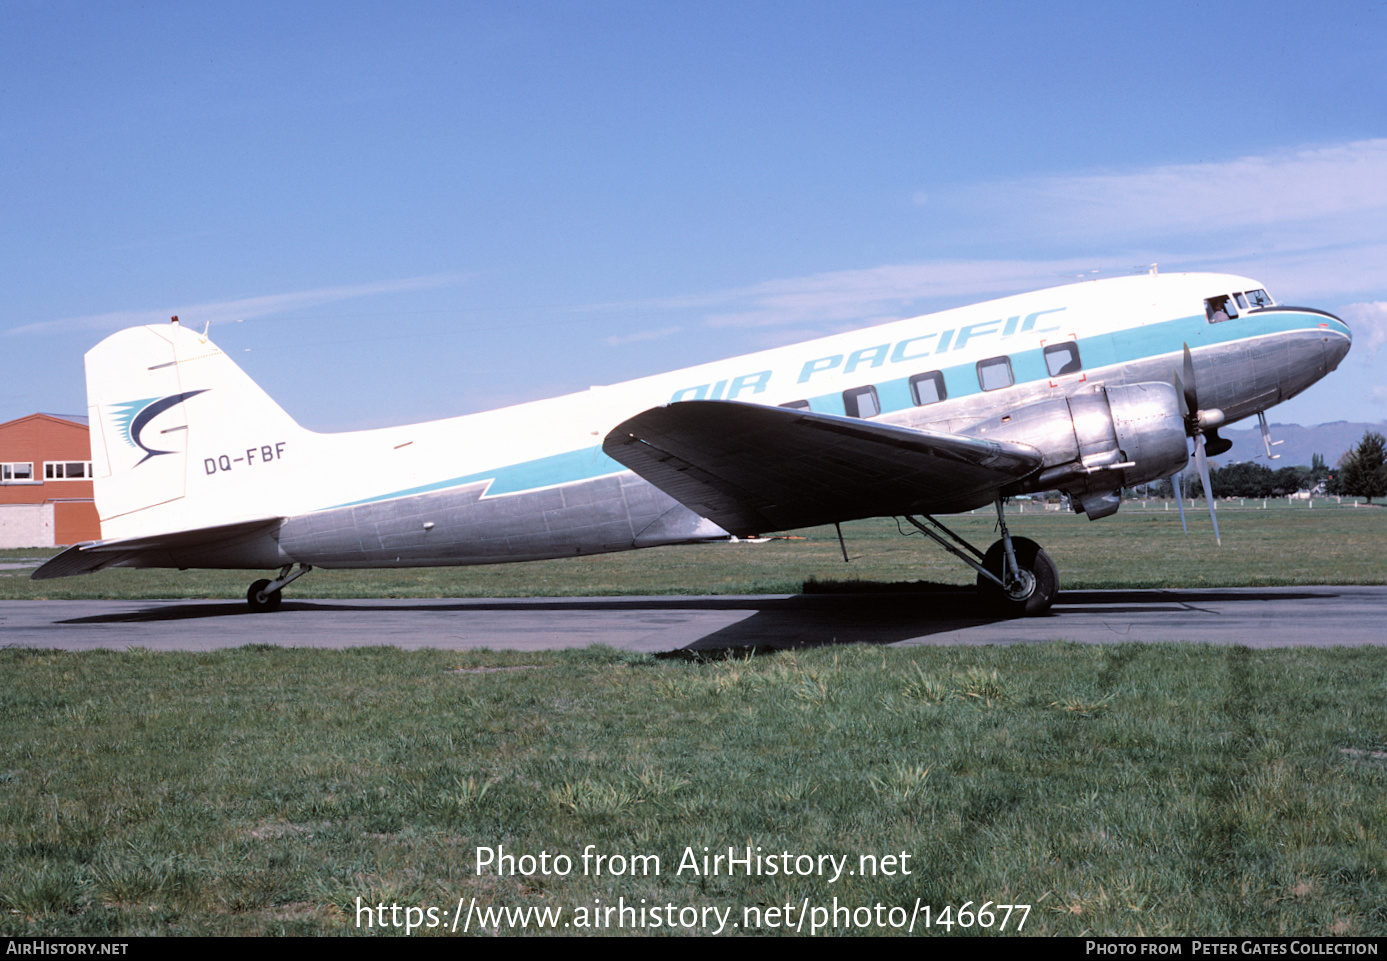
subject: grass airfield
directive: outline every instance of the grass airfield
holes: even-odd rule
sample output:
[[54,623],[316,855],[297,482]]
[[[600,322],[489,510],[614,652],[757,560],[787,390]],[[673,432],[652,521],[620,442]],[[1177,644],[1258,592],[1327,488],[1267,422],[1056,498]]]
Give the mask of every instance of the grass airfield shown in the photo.
[[[448,934],[461,898],[470,933],[622,933],[605,908],[642,907],[645,933],[742,933],[776,933],[803,917],[802,933],[905,934],[895,922],[913,915],[915,934],[1387,934],[1387,649],[1255,650],[1178,645],[1084,646],[1054,643],[1003,648],[833,648],[716,660],[628,655],[601,648],[557,653],[243,649],[204,654],[0,652],[0,934],[359,934]],[[1295,505],[1219,512],[1224,545],[1216,547],[1201,500],[1182,535],[1176,511],[1130,505],[1100,523],[1026,507],[1011,529],[1046,546],[1060,567],[1062,588],[1384,583],[1384,509]],[[808,578],[858,589],[918,580],[968,584],[972,575],[933,546],[879,521],[844,526],[851,564],[844,565],[832,529],[762,545],[708,545],[503,567],[424,571],[314,572],[290,588],[304,597],[797,592]],[[64,581],[31,582],[24,569],[0,571],[0,597],[241,597],[251,576],[240,572],[113,571]],[[750,846],[766,853],[876,859],[877,876],[678,871],[687,848],[697,856]],[[476,871],[478,847],[519,855],[567,855],[569,874]],[[626,871],[584,872],[582,853],[660,858],[660,874]],[[992,517],[959,518],[956,529],[983,547],[992,540]],[[481,909],[557,908],[548,918],[476,914]],[[357,909],[398,906],[384,929]],[[654,907],[697,922],[654,925]]]
[[[974,584],[977,574],[908,526],[887,518],[842,525],[850,563],[845,564],[833,527],[795,531],[796,537],[762,544],[722,542],[548,561],[473,567],[382,570],[315,570],[286,588],[285,598],[590,596],[623,595],[790,594],[838,583],[863,589],[920,582],[961,585]],[[1071,513],[1029,504],[1007,510],[1010,533],[1040,542],[1058,565],[1061,589],[1387,584],[1387,508],[1337,505],[1332,501],[1287,502],[1222,502],[1218,514],[1223,544],[1216,544],[1204,500],[1185,507],[1189,533],[1184,534],[1174,502],[1131,502],[1115,515],[1093,523]],[[237,571],[109,570],[80,577],[38,581],[28,579],[33,567],[57,551],[0,551],[0,564],[27,559],[31,567],[0,570],[0,599],[177,598],[243,599],[250,583],[265,573]],[[943,519],[951,528],[983,550],[997,537],[994,513],[981,511]]]

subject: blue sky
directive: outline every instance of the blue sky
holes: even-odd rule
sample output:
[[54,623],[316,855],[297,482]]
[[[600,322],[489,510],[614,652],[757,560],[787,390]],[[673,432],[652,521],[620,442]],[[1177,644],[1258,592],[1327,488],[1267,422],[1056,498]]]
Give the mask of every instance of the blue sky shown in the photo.
[[9,1],[0,7],[0,422],[32,412],[83,410],[82,353],[114,329],[178,316],[211,336],[303,424],[322,431],[377,426],[483,410],[1088,276],[1115,276],[1142,264],[1248,273],[1281,300],[1335,311],[1354,327],[1355,347],[1338,373],[1270,415],[1283,422],[1387,420],[1387,4],[686,3],[106,4]]

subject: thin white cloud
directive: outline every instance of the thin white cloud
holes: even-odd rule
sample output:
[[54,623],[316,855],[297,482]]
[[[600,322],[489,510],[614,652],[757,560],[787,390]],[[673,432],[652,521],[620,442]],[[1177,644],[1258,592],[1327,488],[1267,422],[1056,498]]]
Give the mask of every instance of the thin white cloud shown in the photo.
[[663,339],[678,334],[684,330],[683,326],[676,325],[658,329],[644,330],[624,335],[615,335],[604,338],[606,344],[613,347],[625,344],[642,342]]
[[1381,214],[1387,210],[1387,138],[1285,151],[1208,163],[1168,165],[1138,170],[1023,179],[969,186],[938,199],[917,197],[917,204],[960,205],[981,214],[1044,225],[1050,230],[1084,237],[1145,236],[1190,232],[1205,234],[1324,221],[1352,225],[1382,237]]
[[1000,296],[1014,292],[1060,285],[1089,275],[1094,269],[1092,261],[1072,259],[1049,261],[1004,260],[944,261],[884,266],[772,281],[726,293],[727,301],[739,302],[737,308],[711,314],[708,322],[713,326],[763,326],[809,322],[866,322],[892,320],[909,315],[912,305],[972,297]]
[[995,246],[1009,250],[1056,250],[1054,258],[943,259],[781,279],[695,298],[666,301],[664,307],[704,307],[711,327],[747,327],[870,322],[898,318],[944,305],[1040,288],[1082,278],[1125,273],[1154,262],[1166,270],[1211,270],[1242,274],[1262,280],[1277,298],[1329,306],[1355,296],[1376,297],[1387,292],[1387,139],[1296,149],[1226,161],[978,184],[946,193],[916,194],[916,204],[952,212],[938,229],[971,246],[979,236],[998,237]]
[[27,324],[4,331],[7,336],[67,330],[116,330],[132,326],[163,323],[176,314],[186,325],[200,327],[209,323],[215,325],[364,297],[440,288],[455,285],[466,279],[468,274],[448,273],[372,283],[324,288],[188,305],[174,305],[152,310],[129,310],[64,318]]
[[[950,306],[1092,279],[1124,275],[1145,270],[1150,264],[1123,261],[1114,265],[1091,257],[1049,260],[943,260],[883,266],[780,279],[698,295],[600,305],[607,309],[700,313],[706,325],[719,328],[798,327],[806,337],[819,336],[835,326],[854,327],[891,321]],[[610,338],[608,342],[650,338],[676,332],[679,328],[668,328],[643,337]],[[1193,265],[1201,269],[1224,269],[1200,262]]]
[[[602,306],[651,312],[689,312],[714,328],[793,327],[812,337],[835,329],[881,323],[956,304],[1059,285],[1078,280],[1129,273],[1145,265],[1099,263],[1090,257],[1052,260],[945,260],[881,266],[780,279],[702,294]],[[676,332],[672,327],[654,335]]]
[[667,308],[702,307],[710,327],[749,327],[850,322],[858,325],[900,318],[946,306],[1060,285],[1069,282],[1135,273],[1157,262],[1163,271],[1192,270],[1227,272],[1253,277],[1265,283],[1277,298],[1333,309],[1347,296],[1370,291],[1387,292],[1387,244],[1268,252],[1253,245],[1236,248],[1191,248],[1178,252],[1151,249],[1117,261],[1110,255],[1046,260],[943,260],[884,266],[781,279],[710,294],[696,301],[688,297],[658,305]]

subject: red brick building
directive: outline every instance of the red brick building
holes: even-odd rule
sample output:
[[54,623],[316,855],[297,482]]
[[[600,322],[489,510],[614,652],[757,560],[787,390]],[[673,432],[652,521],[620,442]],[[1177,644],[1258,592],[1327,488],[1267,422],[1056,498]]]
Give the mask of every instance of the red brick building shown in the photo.
[[94,503],[89,431],[85,417],[66,417],[39,413],[0,424],[0,547],[47,547],[100,539],[100,523]]

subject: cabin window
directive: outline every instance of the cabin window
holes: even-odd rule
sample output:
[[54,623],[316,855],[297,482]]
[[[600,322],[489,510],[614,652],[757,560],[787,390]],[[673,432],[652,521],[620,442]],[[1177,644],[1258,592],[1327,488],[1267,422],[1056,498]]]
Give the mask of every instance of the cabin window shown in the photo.
[[867,386],[850,389],[843,392],[844,407],[847,415],[851,417],[866,418],[877,416],[881,411],[878,395],[875,386]]
[[925,373],[917,374],[909,378],[909,384],[912,399],[915,405],[922,406],[937,403],[947,398],[947,393],[942,372],[937,370]]
[[1078,372],[1083,369],[1077,344],[1074,340],[1061,343],[1045,346],[1043,351],[1047,368],[1051,378]]
[[810,410],[810,403],[806,400],[801,399],[788,402],[779,405],[780,407],[798,410]]
[[17,482],[28,483],[34,482],[33,462],[11,462],[9,463],[0,463],[0,482],[9,483]]
[[1264,289],[1258,289],[1246,292],[1248,299],[1254,309],[1273,306],[1273,301]]
[[989,391],[1008,387],[1014,384],[1014,377],[1009,357],[1005,356],[1000,356],[977,362],[977,373],[980,386],[983,391]]
[[45,479],[83,479],[92,477],[91,466],[90,462],[46,462],[45,467]]
[[1205,299],[1206,317],[1210,323],[1218,323],[1237,318],[1238,316],[1237,306],[1227,294]]

